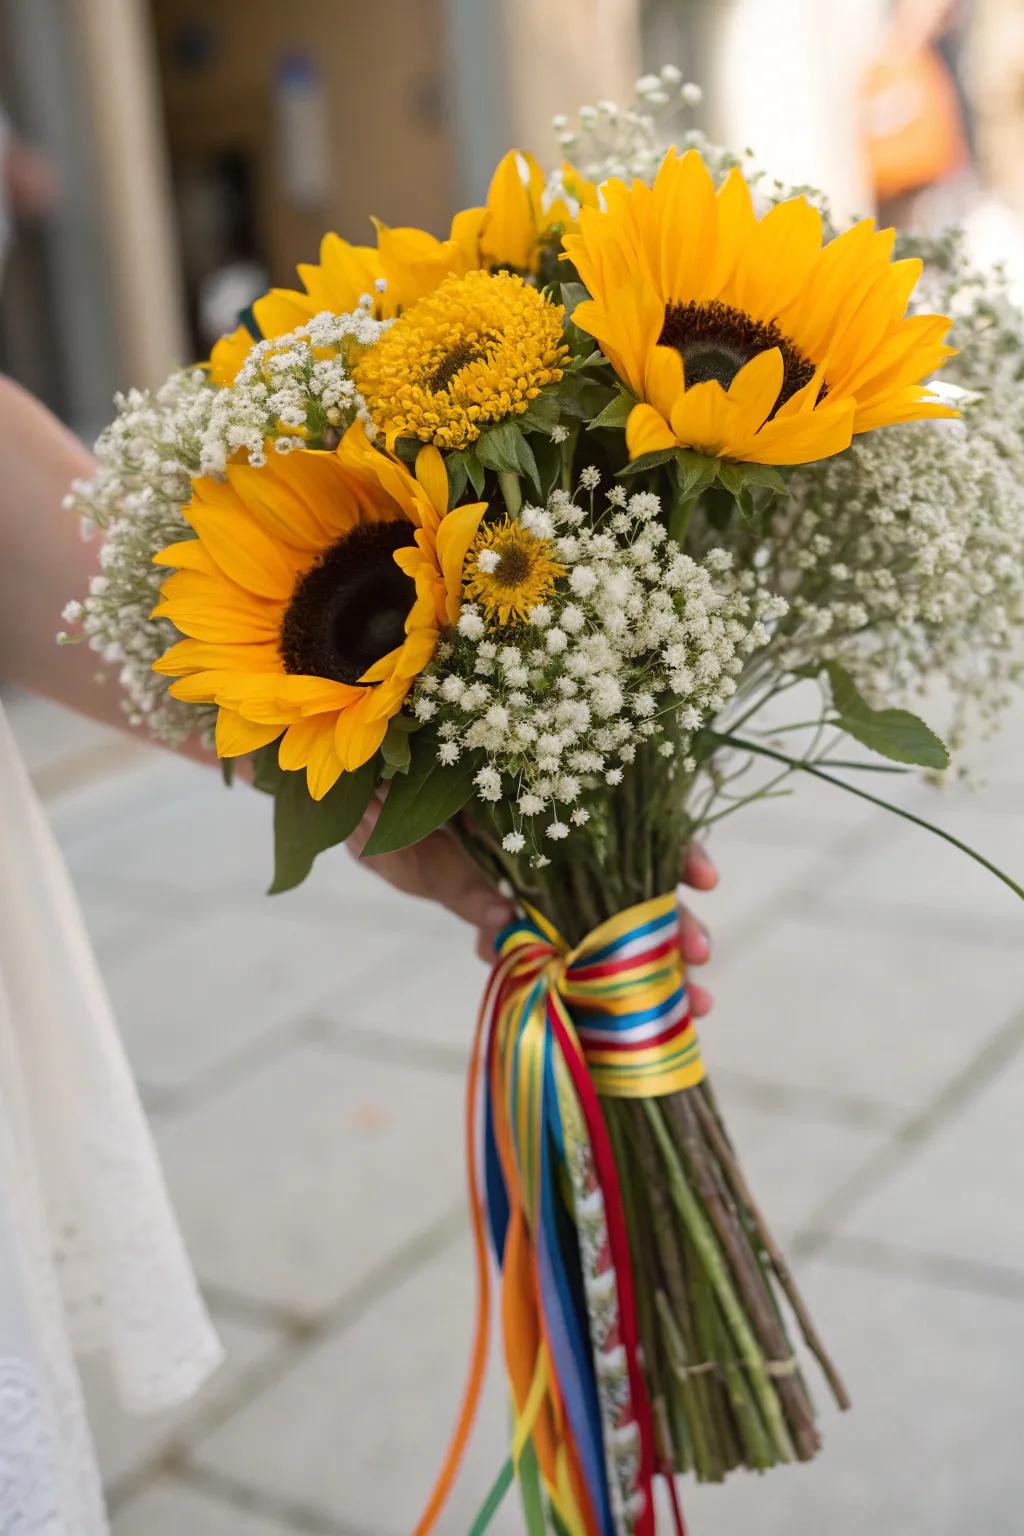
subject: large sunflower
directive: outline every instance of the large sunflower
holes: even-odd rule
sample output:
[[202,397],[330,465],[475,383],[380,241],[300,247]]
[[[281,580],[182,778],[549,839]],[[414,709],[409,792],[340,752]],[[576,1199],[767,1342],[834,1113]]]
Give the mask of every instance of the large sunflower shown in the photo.
[[[376,221],[377,247],[353,245],[331,232],[321,242],[319,264],[300,265],[297,270],[305,291],[274,289],[254,303],[253,313],[261,335],[268,340],[289,333],[323,311],[350,313],[364,294],[375,295],[374,311],[378,318],[391,318],[434,290],[450,275],[461,275],[476,269],[509,270],[536,277],[544,251],[555,246],[565,231],[576,228],[576,217],[581,206],[597,206],[597,189],[566,162],[561,173],[564,195],[545,201],[545,177],[536,160],[524,152],[511,150],[500,162],[492,177],[485,206],[457,213],[446,241],[417,228],[391,228]],[[254,342],[244,325],[215,344],[210,361],[212,381],[221,385],[232,383]]]
[[788,465],[827,457],[848,448],[853,434],[892,423],[958,413],[935,399],[921,384],[953,351],[942,343],[951,323],[945,316],[905,314],[922,265],[916,260],[891,261],[894,235],[865,220],[823,247],[821,216],[803,197],[790,199],[757,219],[747,183],[735,168],[717,191],[699,153],[668,151],[653,185],[612,181],[604,187],[605,209],[583,209],[578,230],[563,243],[591,297],[575,308],[573,320],[595,338],[639,401],[627,423],[630,456],[681,446],[739,461]]
[[174,544],[157,555],[157,563],[176,568],[164,585],[154,615],[169,618],[184,635],[154,666],[175,679],[170,691],[179,699],[219,705],[215,744],[222,758],[250,752],[280,737],[279,763],[286,770],[306,769],[309,794],[320,800],[344,771],[358,768],[374,754],[415,679],[432,657],[441,631],[458,618],[464,560],[487,506],[483,502],[447,511],[448,480],[441,454],[428,446],[418,456],[415,477],[369,445],[361,424],[355,423],[335,453],[300,450],[285,457],[271,454],[265,467],[230,465],[226,480],[197,479],[185,515],[198,537]]

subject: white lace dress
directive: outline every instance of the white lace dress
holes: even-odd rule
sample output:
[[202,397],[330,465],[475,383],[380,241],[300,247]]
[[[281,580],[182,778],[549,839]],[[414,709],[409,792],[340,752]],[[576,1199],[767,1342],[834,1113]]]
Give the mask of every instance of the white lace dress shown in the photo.
[[152,1411],[182,1401],[196,1390],[220,1360],[220,1348],[202,1304],[173,1216],[143,1114],[65,869],[19,758],[0,704],[0,1536],[108,1536],[101,1488],[74,1358],[76,1352],[105,1350],[126,1408]]

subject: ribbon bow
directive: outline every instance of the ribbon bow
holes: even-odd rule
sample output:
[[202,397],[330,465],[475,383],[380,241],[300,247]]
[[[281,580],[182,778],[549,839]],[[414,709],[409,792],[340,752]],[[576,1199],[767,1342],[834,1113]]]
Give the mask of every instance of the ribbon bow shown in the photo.
[[470,1373],[456,1429],[432,1496],[414,1536],[431,1531],[456,1474],[471,1429],[483,1381],[490,1324],[490,1278],[487,1237],[499,1266],[502,1330],[514,1425],[512,1451],[469,1535],[482,1533],[514,1477],[518,1476],[530,1536],[544,1531],[542,1488],[568,1536],[654,1536],[652,1486],[656,1460],[651,1409],[642,1372],[628,1236],[618,1175],[599,1097],[640,1098],[666,1095],[698,1084],[705,1073],[688,1006],[674,892],[632,907],[599,926],[573,950],[535,910],[503,931],[478,1021],[468,1081],[466,1147],[479,1298]]

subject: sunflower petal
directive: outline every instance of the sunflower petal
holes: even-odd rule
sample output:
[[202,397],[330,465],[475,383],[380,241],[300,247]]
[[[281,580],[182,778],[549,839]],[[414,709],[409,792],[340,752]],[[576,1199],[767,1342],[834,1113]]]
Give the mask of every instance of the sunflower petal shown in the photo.
[[214,644],[185,638],[172,646],[153,664],[153,671],[172,676],[181,676],[187,673],[212,670],[279,671],[280,659],[276,645],[271,643],[253,644]]
[[321,800],[335,784],[343,769],[343,764],[335,750],[334,742],[335,722],[325,718],[319,734],[315,736],[310,745],[306,768],[307,776],[307,785],[311,798],[317,801]]
[[630,413],[626,427],[626,440],[630,458],[635,459],[647,453],[674,448],[679,445],[676,436],[664,419],[651,405],[639,404]]
[[288,727],[282,736],[278,753],[279,766],[285,771],[297,771],[306,767],[313,744],[326,729],[330,729],[320,716],[295,722]]
[[236,712],[222,707],[219,712],[215,732],[215,743],[218,756],[222,758],[239,756],[257,750],[277,738],[282,728],[280,724],[260,725],[244,720]]
[[489,505],[481,502],[458,507],[443,519],[437,533],[437,554],[445,587],[448,624],[454,624],[459,616],[464,565],[466,556]]
[[487,196],[487,217],[481,236],[482,252],[487,265],[514,270],[532,270],[536,256],[537,226],[528,188],[522,176],[521,163],[526,157],[516,150],[510,150],[500,161],[492,177]]
[[211,381],[220,388],[233,383],[255,343],[255,339],[249,330],[245,325],[240,325],[231,333],[220,338],[215,344],[211,352],[209,363]]
[[728,390],[728,399],[736,409],[735,430],[743,435],[756,433],[763,425],[775,407],[783,384],[784,364],[781,351],[776,347],[756,355],[738,371]]
[[225,576],[242,588],[260,597],[283,601],[290,597],[303,564],[303,557],[272,538],[255,524],[243,509],[226,508],[215,503],[193,499],[185,514],[201,539],[203,547]]
[[434,445],[428,444],[421,448],[417,455],[415,466],[416,479],[426,494],[438,516],[443,518],[448,509],[449,484],[443,456]]
[[198,538],[189,538],[175,543],[166,547],[152,557],[152,563],[177,569],[197,571],[210,575],[217,574],[217,566]]

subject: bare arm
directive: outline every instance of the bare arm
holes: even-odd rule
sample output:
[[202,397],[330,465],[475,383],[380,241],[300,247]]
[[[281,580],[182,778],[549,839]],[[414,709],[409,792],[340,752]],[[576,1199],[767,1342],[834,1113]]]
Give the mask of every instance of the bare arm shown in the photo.
[[61,505],[73,479],[90,475],[94,464],[90,454],[42,405],[12,382],[0,376],[0,676],[111,725],[125,726],[116,680],[96,684],[97,656],[84,644],[60,648],[55,642],[61,611],[69,599],[85,595],[90,577],[98,571],[98,541],[87,543],[80,538],[76,518]]

